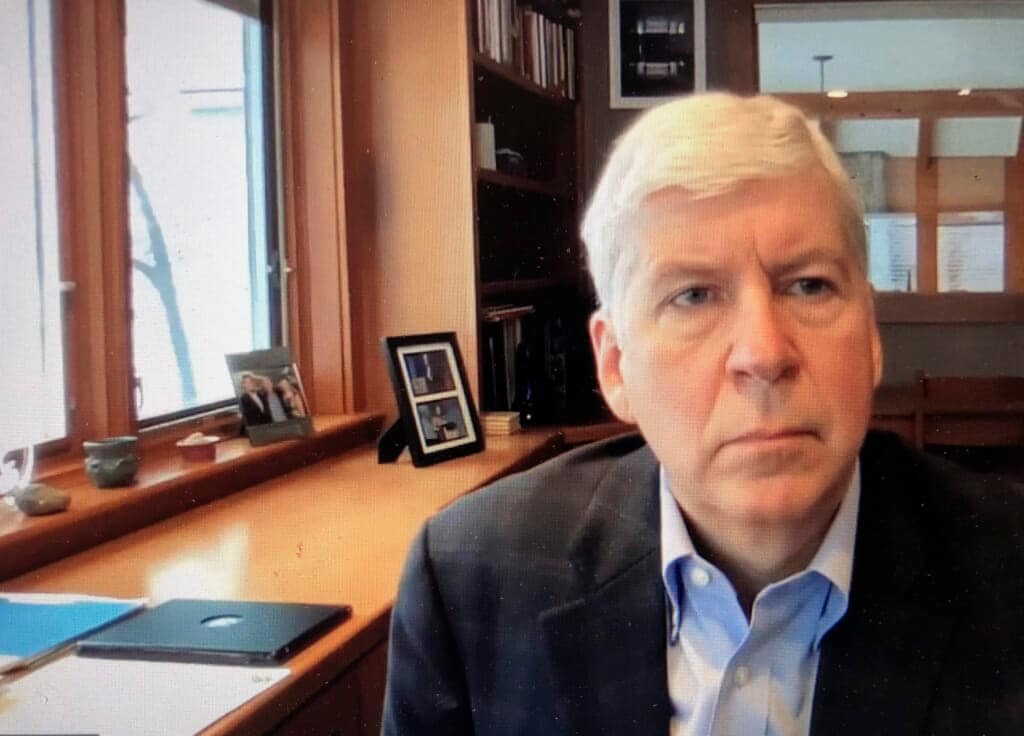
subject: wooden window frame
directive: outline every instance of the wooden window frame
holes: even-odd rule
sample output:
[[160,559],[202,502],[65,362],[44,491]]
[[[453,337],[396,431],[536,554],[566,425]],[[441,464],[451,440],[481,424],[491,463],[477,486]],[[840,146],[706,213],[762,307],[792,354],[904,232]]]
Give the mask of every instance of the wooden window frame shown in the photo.
[[860,92],[844,98],[829,98],[819,94],[797,93],[775,95],[823,121],[827,127],[842,119],[916,118],[920,120],[916,176],[917,255],[919,291],[912,294],[878,294],[878,321],[885,323],[1024,323],[1024,128],[1015,155],[1005,158],[1004,202],[1001,208],[1005,224],[1004,264],[1005,271],[1004,292],[991,294],[969,293],[938,293],[937,252],[939,203],[937,158],[933,154],[933,137],[936,120],[947,117],[1019,116],[1024,108],[1024,89],[975,90],[968,96],[959,96],[956,91]]
[[[131,272],[128,194],[124,0],[53,0],[59,215],[63,279],[75,284],[66,309],[66,388],[69,427],[66,437],[40,447],[40,454],[54,458],[52,465],[79,455],[82,440],[125,434],[139,434],[144,444],[162,444],[196,429],[236,433],[240,422],[234,409],[219,409],[141,430],[134,408],[131,329]],[[288,305],[285,335],[303,372],[313,413],[328,415],[352,414],[352,349],[349,334],[348,276],[345,238],[341,116],[339,0],[305,0],[301,3],[272,3],[277,156],[275,177],[278,201],[277,224]]]

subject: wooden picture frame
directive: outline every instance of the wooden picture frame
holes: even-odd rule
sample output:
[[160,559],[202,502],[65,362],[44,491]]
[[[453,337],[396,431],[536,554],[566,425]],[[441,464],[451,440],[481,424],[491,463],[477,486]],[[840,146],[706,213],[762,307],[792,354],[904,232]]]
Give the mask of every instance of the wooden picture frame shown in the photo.
[[464,368],[455,333],[448,332],[383,338],[382,344],[399,410],[399,423],[415,466],[419,467],[482,451],[484,443],[479,417],[468,389]]

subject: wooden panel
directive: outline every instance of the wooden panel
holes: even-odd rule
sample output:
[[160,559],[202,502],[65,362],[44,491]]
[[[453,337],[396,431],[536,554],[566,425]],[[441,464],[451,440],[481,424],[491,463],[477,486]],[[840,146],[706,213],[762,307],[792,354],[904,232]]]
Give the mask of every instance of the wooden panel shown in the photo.
[[1000,157],[951,157],[938,159],[938,181],[937,204],[940,212],[961,211],[1003,210],[1005,198],[1005,159]]
[[378,0],[371,2],[342,4],[342,30],[345,149],[345,183],[350,273],[359,275],[352,280],[353,348],[360,379],[355,384],[357,408],[373,408],[395,413],[392,391],[379,346],[382,336],[453,330],[457,333],[471,389],[478,399],[477,302],[471,152],[471,105],[467,6],[465,0]]
[[363,736],[378,736],[381,731],[387,669],[388,643],[385,641],[369,652],[358,665],[355,672],[359,697],[359,733]]
[[284,190],[283,195],[285,249],[295,269],[289,281],[289,325],[303,374],[311,405],[318,413],[340,413],[353,411],[352,354],[349,330],[349,287],[344,224],[346,215],[343,186],[338,0],[305,0],[300,3],[275,3],[281,88],[280,109]]
[[69,493],[73,499],[68,511],[50,516],[30,517],[8,507],[0,508],[0,580],[5,579],[102,543],[157,521],[368,441],[380,431],[379,417],[315,418],[317,434],[300,442],[292,441],[254,448],[243,438],[222,441],[217,448],[217,458],[214,462],[198,464],[184,461],[172,447],[141,449],[142,466],[135,482],[125,488],[97,489],[85,477],[80,461],[74,469],[46,478],[46,482]]
[[934,123],[929,119],[920,120],[919,135],[919,145],[916,174],[917,235],[918,290],[922,293],[936,293],[937,285],[938,169],[935,158],[931,155],[934,132]]
[[68,325],[70,338],[69,373],[72,381],[69,396],[76,406],[73,415],[73,440],[130,433],[134,426],[131,371],[128,211],[125,90],[123,55],[124,22],[122,4],[97,0],[60,0],[54,3],[56,65],[72,71],[55,76],[56,113],[60,122],[58,142],[60,217],[61,239],[72,279],[76,282]]
[[1018,116],[1024,113],[1024,90],[1006,90],[976,90],[969,96],[959,97],[955,90],[941,91],[855,92],[844,98],[828,98],[816,93],[780,93],[775,96],[828,119],[851,118],[970,117]]
[[311,700],[302,706],[283,723],[272,731],[275,736],[354,736],[362,733],[360,725],[360,696],[356,672],[351,670],[340,676],[320,690]]
[[1019,154],[1017,158],[1006,159],[1005,174],[1005,229],[1006,243],[1005,282],[1007,291],[1019,293],[1024,292],[1024,161]]
[[1024,323],[1024,295],[995,293],[946,293],[938,294],[878,293],[875,297],[877,321],[883,324],[1015,324]]

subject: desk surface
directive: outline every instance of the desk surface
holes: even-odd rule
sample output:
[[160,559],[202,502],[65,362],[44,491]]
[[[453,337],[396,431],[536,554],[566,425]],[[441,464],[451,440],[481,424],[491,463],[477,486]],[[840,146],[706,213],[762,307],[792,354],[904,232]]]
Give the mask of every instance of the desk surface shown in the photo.
[[377,465],[375,449],[362,448],[268,481],[0,584],[0,591],[71,592],[127,597],[149,597],[152,604],[178,597],[352,604],[353,618],[289,660],[292,676],[211,727],[207,734],[267,731],[386,636],[388,621],[407,549],[423,520],[458,497],[494,479],[557,453],[563,444],[560,434],[550,429],[491,439],[485,452],[426,468],[413,468],[406,455],[392,465]]

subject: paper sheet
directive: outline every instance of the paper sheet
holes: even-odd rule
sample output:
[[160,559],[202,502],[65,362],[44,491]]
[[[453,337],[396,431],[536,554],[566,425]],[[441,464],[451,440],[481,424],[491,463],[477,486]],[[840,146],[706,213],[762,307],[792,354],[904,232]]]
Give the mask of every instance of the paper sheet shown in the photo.
[[39,734],[72,733],[94,733],[106,736],[180,736],[200,731],[288,675],[288,668],[244,667],[196,664],[131,661],[65,656],[12,682],[0,684],[0,733]]

